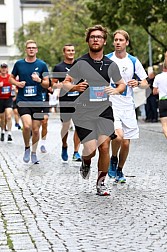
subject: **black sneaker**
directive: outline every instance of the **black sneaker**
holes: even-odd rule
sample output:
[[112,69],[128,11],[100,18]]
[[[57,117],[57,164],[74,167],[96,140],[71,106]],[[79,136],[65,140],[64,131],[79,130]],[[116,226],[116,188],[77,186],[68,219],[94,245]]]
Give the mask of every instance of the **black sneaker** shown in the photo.
[[83,178],[85,179],[89,179],[90,171],[90,165],[84,164],[84,162],[82,162],[80,169],[80,173]]
[[1,133],[1,141],[4,141],[4,133]]
[[12,141],[12,138],[10,134],[8,134],[8,138],[7,141],[10,142]]

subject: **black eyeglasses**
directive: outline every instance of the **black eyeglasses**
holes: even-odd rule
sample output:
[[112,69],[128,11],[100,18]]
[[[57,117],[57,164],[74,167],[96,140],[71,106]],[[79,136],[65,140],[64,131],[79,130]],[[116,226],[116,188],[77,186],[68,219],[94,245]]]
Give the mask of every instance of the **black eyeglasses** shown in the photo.
[[89,39],[92,40],[96,40],[94,39],[100,40],[104,39],[104,37],[100,35],[90,35]]
[[37,48],[38,47],[27,47],[26,49],[30,50],[33,49],[33,50]]

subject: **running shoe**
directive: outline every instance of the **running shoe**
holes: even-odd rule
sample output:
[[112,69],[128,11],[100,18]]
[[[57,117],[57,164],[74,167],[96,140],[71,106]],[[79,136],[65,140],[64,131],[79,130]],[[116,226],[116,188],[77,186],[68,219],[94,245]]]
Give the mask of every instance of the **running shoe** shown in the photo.
[[62,152],[61,156],[63,160],[64,161],[68,161],[68,158],[67,147],[63,148],[65,147],[62,147]]
[[1,133],[1,141],[4,141],[4,133]]
[[110,161],[110,165],[108,171],[108,176],[111,178],[115,178],[116,176],[116,171],[117,169],[118,159],[115,163],[111,157]]
[[21,126],[17,123],[15,123],[15,127],[18,127],[16,128],[21,129]]
[[84,162],[82,162],[80,169],[80,173],[83,178],[85,179],[89,179],[90,173],[90,165],[84,164]]
[[12,138],[10,134],[8,134],[8,139],[7,140],[8,142],[12,142]]
[[47,151],[44,145],[41,145],[40,149],[42,153],[46,153]]
[[37,158],[36,153],[31,152],[31,160],[33,164],[39,164],[39,162]]
[[30,148],[26,149],[23,157],[23,160],[26,164],[27,163],[30,161]]
[[21,127],[18,123],[18,128],[20,131]]
[[77,152],[73,154],[73,161],[81,161],[81,157],[79,153]]
[[97,191],[97,195],[102,196],[110,196],[110,192],[109,192],[104,184],[105,183],[101,183],[101,185],[97,185],[96,187]]
[[115,182],[120,183],[126,183],[126,178],[125,178],[123,173],[122,170],[118,170],[117,169],[116,174]]

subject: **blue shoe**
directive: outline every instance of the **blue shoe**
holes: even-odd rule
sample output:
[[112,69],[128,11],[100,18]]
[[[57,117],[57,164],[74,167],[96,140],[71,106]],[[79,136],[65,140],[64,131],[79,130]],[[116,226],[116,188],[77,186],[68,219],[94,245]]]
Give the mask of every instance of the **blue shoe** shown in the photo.
[[26,164],[27,163],[30,161],[30,148],[26,149],[23,157],[23,160]]
[[62,152],[61,156],[63,160],[64,161],[68,161],[68,158],[67,147],[63,148],[65,147],[62,147]]
[[36,153],[31,152],[31,160],[33,164],[39,164],[39,162],[37,158]]
[[77,161],[77,162],[81,161],[81,157],[79,153],[77,152],[73,154],[73,161]]
[[40,149],[42,153],[46,153],[47,151],[44,145],[41,145]]
[[114,163],[111,157],[110,161],[110,165],[108,171],[108,176],[111,178],[115,178],[116,176],[116,172],[117,168],[118,160],[115,162]]
[[126,183],[126,178],[125,178],[123,173],[122,170],[118,170],[116,171],[116,175],[115,182],[118,183]]

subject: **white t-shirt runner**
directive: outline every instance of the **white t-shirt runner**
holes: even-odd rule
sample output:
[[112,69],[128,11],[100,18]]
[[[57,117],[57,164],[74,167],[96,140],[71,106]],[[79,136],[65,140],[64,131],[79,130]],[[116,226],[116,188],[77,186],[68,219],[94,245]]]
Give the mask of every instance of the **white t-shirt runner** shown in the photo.
[[166,100],[167,98],[167,72],[163,72],[161,73],[156,75],[153,83],[153,87],[158,88],[159,92],[159,100]]
[[[135,57],[127,53],[126,52],[126,57],[121,59],[117,57],[116,58],[115,52],[105,55],[110,59],[117,63],[118,66],[122,77],[125,80],[126,84],[131,80],[134,78],[134,74],[136,74],[139,79],[142,80],[146,79],[147,77],[147,75],[140,61]],[[120,95],[116,95],[110,96],[110,101],[112,102],[112,106],[113,108],[116,107],[116,109],[125,110],[127,109],[128,110],[134,109],[135,105],[134,106],[133,93],[133,88],[127,85],[126,88],[126,90]],[[112,84],[112,79],[111,81],[111,86]]]

